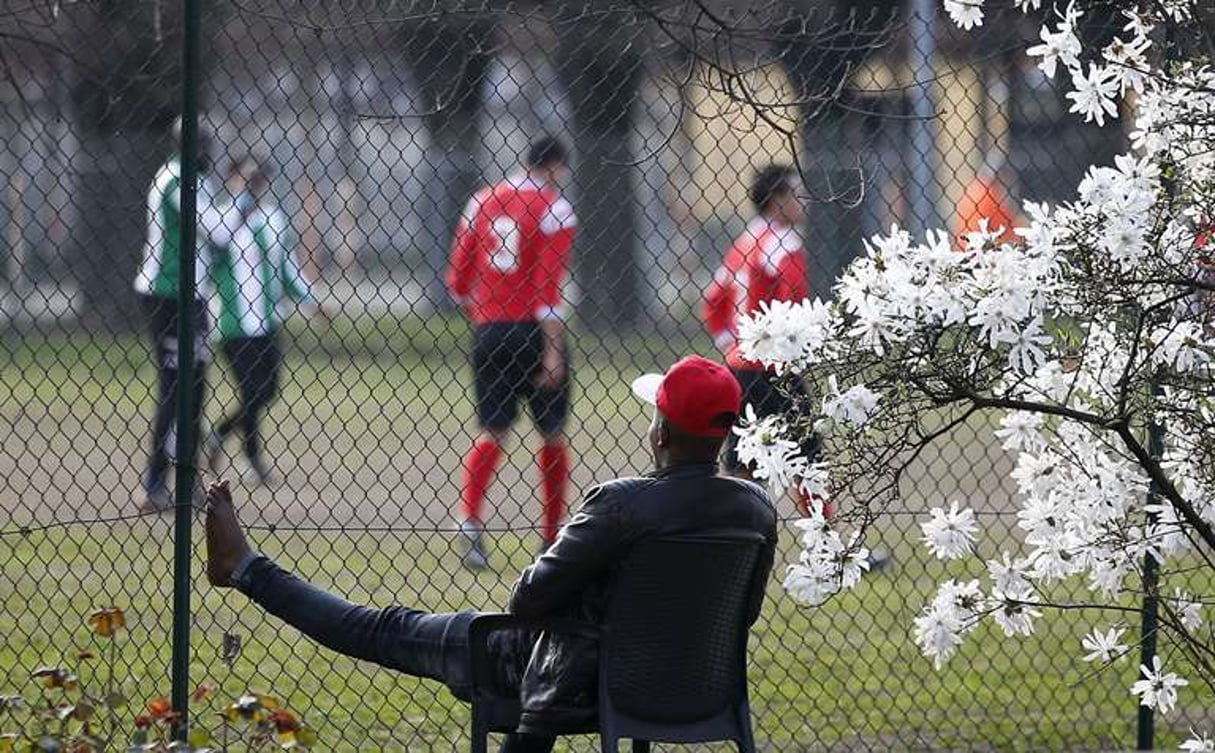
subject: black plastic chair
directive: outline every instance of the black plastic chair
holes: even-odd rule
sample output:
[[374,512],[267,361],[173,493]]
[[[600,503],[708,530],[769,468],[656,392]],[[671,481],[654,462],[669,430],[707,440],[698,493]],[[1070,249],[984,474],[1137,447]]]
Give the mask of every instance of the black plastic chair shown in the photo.
[[502,697],[491,688],[493,669],[486,643],[491,632],[509,629],[542,630],[596,636],[600,639],[598,710],[598,731],[604,753],[619,753],[619,739],[633,739],[633,753],[649,753],[650,742],[693,743],[733,740],[742,753],[754,752],[746,679],[747,609],[755,589],[763,589],[756,572],[764,539],[757,533],[744,531],[651,539],[637,543],[621,563],[611,585],[606,621],[601,627],[568,620],[527,621],[510,615],[480,615],[469,626],[472,664],[472,753],[486,753],[489,732],[514,732],[520,716],[520,699]]

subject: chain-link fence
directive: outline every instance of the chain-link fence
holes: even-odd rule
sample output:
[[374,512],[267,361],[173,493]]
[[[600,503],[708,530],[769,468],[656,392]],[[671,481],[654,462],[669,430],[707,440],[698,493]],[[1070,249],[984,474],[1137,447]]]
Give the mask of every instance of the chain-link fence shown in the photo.
[[[198,187],[199,289],[202,427],[196,462],[200,479],[229,478],[255,546],[303,578],[357,602],[438,610],[501,610],[514,577],[532,560],[560,505],[560,437],[569,445],[568,502],[595,483],[648,468],[647,414],[628,391],[630,379],[690,353],[717,354],[702,318],[703,298],[732,241],[783,224],[804,241],[810,294],[824,295],[865,238],[894,224],[961,232],[983,216],[1016,221],[1021,200],[1067,200],[1088,164],[1106,162],[1126,144],[1125,128],[1084,126],[1021,49],[1033,28],[1011,12],[969,35],[894,3],[498,4],[213,0],[202,5],[199,134],[208,146]],[[0,691],[56,701],[62,689],[29,685],[36,668],[56,665],[127,696],[120,727],[168,690],[173,616],[173,515],[175,443],[176,287],[181,171],[174,128],[183,92],[181,2],[26,0],[0,10],[0,579]],[[774,582],[751,641],[751,705],[762,750],[1105,749],[1130,746],[1137,712],[1127,677],[1079,671],[1080,636],[1062,620],[1045,619],[1035,637],[968,647],[942,672],[916,652],[909,626],[944,571],[917,543],[925,509],[958,498],[979,510],[987,552],[1016,540],[1012,466],[982,419],[950,433],[915,462],[901,503],[871,535],[891,557],[854,591],[811,611],[795,607]],[[318,732],[320,750],[464,750],[469,712],[440,687],[321,650],[238,595],[207,586],[196,524],[189,667],[192,683],[213,682],[224,699],[255,689],[278,697]],[[495,466],[477,426],[505,427],[516,386],[491,359],[474,365],[474,329],[560,313],[569,359],[569,411],[558,396],[497,434],[502,457]],[[544,206],[536,228],[490,226],[501,245],[486,261],[505,274],[535,237],[570,240],[569,261],[541,280],[471,291],[459,268],[460,234],[477,230],[479,208],[529,189]],[[757,219],[750,188],[758,169],[773,162],[795,165],[805,217]],[[481,510],[489,568],[473,570],[459,526],[487,483]],[[126,611],[115,654],[86,618],[109,605]],[[546,134],[567,152],[568,176],[531,148]],[[795,532],[783,527],[777,567],[796,558]],[[543,348],[526,336],[515,348],[535,364]],[[193,708],[198,726],[211,726],[210,699]],[[571,737],[557,749],[590,750],[594,742]],[[1157,742],[1195,721],[1180,714]],[[18,720],[0,704],[0,734]]]

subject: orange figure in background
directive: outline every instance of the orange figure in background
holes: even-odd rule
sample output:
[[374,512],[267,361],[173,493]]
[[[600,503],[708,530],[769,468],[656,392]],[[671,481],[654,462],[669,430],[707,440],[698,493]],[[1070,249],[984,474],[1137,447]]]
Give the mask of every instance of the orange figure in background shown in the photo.
[[1006,182],[1000,179],[1005,173],[1003,160],[989,158],[981,170],[967,186],[958,205],[954,231],[959,247],[964,246],[966,234],[979,231],[982,220],[987,219],[987,228],[992,231],[1003,228],[1000,240],[1005,243],[1014,240],[1013,228],[1016,222],[1016,214],[1013,210],[1005,186]]

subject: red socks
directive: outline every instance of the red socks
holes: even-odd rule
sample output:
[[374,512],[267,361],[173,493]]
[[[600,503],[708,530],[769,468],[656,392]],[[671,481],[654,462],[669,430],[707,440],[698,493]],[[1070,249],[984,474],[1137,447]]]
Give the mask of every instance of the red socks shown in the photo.
[[465,458],[463,466],[461,486],[461,509],[464,520],[481,523],[481,511],[486,491],[493,478],[497,464],[502,454],[501,448],[491,440],[478,440],[471,448]]
[[558,529],[565,514],[565,494],[569,473],[568,453],[564,443],[543,444],[537,457],[542,484],[543,502],[542,535],[545,542],[552,542],[556,537]]
[[[543,508],[541,533],[545,542],[553,541],[566,512],[565,497],[569,474],[568,452],[564,443],[543,444],[537,456],[542,488]],[[502,449],[493,441],[480,440],[473,445],[465,458],[462,473],[461,512],[464,520],[480,523],[482,508],[486,490],[493,479],[497,465],[502,455]]]

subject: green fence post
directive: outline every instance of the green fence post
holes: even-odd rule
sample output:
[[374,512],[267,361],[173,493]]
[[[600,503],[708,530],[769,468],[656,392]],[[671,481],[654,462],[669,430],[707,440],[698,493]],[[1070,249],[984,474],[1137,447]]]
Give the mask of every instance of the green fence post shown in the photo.
[[199,64],[199,0],[184,0],[180,207],[181,211],[178,317],[178,356],[177,411],[174,541],[174,570],[171,687],[172,707],[178,714],[173,737],[184,742],[188,735],[190,608],[193,498],[196,474],[194,460],[196,440],[192,404],[194,400],[195,338],[194,306],[196,286],[198,107],[197,97]]
[[[1144,596],[1141,615],[1141,664],[1150,668],[1157,649],[1158,611],[1158,562],[1149,552],[1145,556],[1143,578]],[[1137,750],[1154,750],[1154,710],[1151,706],[1139,705],[1137,724]],[[1163,427],[1153,420],[1149,425],[1149,451],[1155,460],[1163,456]],[[1149,487],[1147,501],[1149,505],[1159,504],[1159,491],[1154,480]],[[1155,514],[1149,516],[1149,522],[1155,522]],[[1152,391],[1158,394],[1160,388],[1156,387]]]

